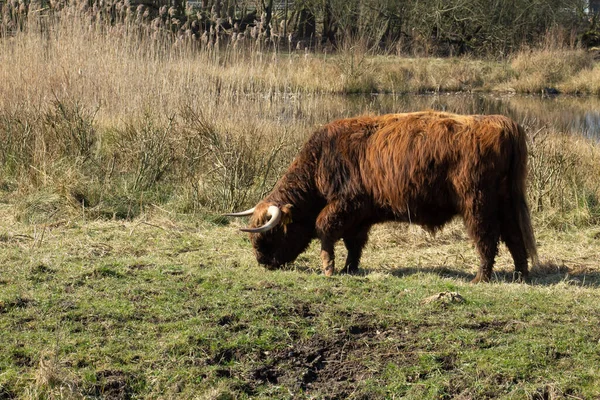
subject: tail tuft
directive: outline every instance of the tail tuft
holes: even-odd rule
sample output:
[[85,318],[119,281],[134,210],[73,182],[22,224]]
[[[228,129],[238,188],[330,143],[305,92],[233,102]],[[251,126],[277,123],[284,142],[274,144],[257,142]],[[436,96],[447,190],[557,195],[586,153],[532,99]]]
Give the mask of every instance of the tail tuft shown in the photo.
[[522,127],[515,123],[515,127],[514,150],[512,170],[513,183],[512,186],[512,199],[514,206],[518,213],[519,225],[528,256],[531,258],[533,266],[539,265],[536,242],[531,222],[530,211],[526,199],[527,153],[526,134]]
[[535,238],[531,222],[530,213],[528,206],[524,198],[521,199],[518,215],[519,213],[519,224],[521,231],[524,243],[528,254],[532,261],[532,266],[536,266],[539,265],[539,259],[537,251],[537,247]]

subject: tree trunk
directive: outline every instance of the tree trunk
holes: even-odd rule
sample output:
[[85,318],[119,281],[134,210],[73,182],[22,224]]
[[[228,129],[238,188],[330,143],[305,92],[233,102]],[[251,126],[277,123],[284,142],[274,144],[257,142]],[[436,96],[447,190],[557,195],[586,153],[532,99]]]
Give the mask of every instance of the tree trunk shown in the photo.
[[297,38],[304,40],[311,41],[315,38],[316,30],[316,21],[315,16],[311,10],[305,6],[302,6],[299,13],[297,29]]
[[331,0],[324,0],[323,31],[321,42],[323,45],[328,41],[334,46],[336,46],[336,41],[337,25],[334,18],[332,11],[331,4]]
[[265,33],[266,37],[270,37],[271,33],[271,28],[270,26],[272,18],[273,4],[273,0],[267,0],[266,2],[262,1],[263,11],[263,15],[261,19],[261,30]]

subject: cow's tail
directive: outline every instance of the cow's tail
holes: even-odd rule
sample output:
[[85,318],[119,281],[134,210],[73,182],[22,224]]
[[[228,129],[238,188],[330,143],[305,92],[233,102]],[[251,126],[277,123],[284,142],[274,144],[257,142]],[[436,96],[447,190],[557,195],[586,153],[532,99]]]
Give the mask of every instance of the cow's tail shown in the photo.
[[512,158],[511,173],[512,171],[511,199],[514,210],[516,210],[518,217],[518,222],[526,250],[534,266],[539,264],[536,242],[531,221],[530,210],[527,203],[526,196],[527,158],[527,150],[526,135],[523,128],[514,122],[514,132],[516,136],[514,139],[514,153]]

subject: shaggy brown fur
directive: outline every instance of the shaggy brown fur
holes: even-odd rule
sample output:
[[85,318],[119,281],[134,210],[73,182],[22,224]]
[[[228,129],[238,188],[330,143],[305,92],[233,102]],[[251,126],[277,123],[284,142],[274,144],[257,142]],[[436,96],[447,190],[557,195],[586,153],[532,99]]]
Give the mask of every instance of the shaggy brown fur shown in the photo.
[[371,226],[376,223],[393,220],[419,224],[431,231],[438,229],[458,214],[462,217],[480,255],[481,263],[473,282],[490,280],[499,240],[506,244],[514,260],[516,273],[524,280],[528,276],[527,256],[537,263],[536,247],[525,197],[527,153],[525,134],[520,126],[510,119],[502,116],[465,116],[429,111],[423,112],[343,119],[329,124],[314,133],[271,193],[257,205],[250,223],[252,227],[261,226],[267,218],[266,211],[270,204],[282,208],[284,216],[279,226],[268,232],[250,235],[258,262],[273,269],[294,260],[308,245],[313,238],[320,239],[324,274],[331,275],[334,271],[334,243],[342,238],[349,252],[344,269],[348,272],[355,272]]

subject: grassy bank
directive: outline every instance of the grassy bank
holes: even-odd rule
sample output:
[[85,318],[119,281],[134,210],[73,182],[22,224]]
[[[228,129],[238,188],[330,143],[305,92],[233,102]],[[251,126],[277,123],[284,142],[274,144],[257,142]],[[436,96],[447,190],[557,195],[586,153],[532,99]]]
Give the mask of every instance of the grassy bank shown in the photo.
[[495,282],[476,286],[467,283],[475,271],[476,254],[460,223],[452,224],[434,238],[418,229],[388,225],[376,228],[365,252],[363,276],[337,276],[327,279],[318,273],[318,251],[314,246],[287,271],[269,272],[255,265],[246,235],[237,231],[238,225],[226,226],[158,210],[130,222],[67,220],[51,224],[32,225],[16,222],[11,205],[1,207],[3,224],[0,233],[0,320],[0,391],[3,398],[296,398],[528,398],[593,398],[600,395],[600,347],[598,301],[600,278],[598,227],[553,230],[536,223],[543,265],[533,271],[533,285],[511,284],[512,265],[505,247],[498,256]]

